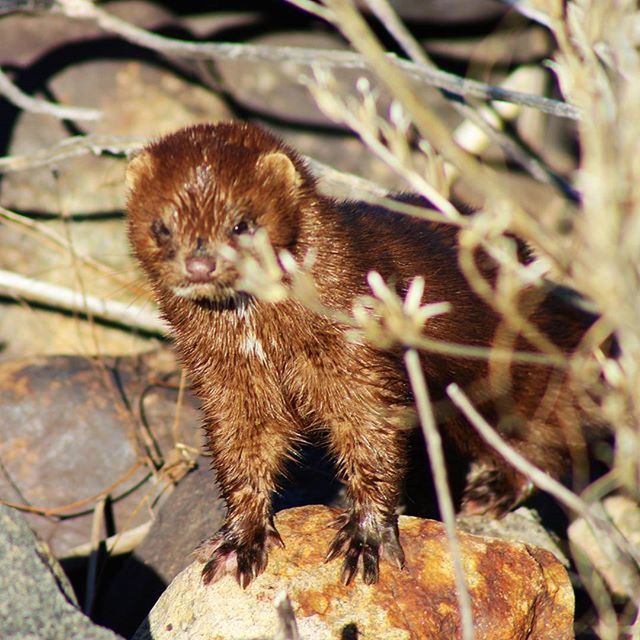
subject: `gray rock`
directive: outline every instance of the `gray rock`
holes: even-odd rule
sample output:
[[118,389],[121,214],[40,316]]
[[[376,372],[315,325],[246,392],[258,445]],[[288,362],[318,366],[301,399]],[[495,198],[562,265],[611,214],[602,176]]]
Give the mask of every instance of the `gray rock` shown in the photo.
[[521,507],[513,512],[508,513],[502,518],[497,520],[486,516],[459,516],[457,522],[460,529],[468,533],[510,541],[517,541],[544,549],[552,553],[565,567],[569,567],[569,562],[556,537],[542,525],[540,518],[537,512],[529,508]]
[[[596,538],[589,524],[583,517],[579,517],[571,523],[568,529],[568,536],[573,548],[589,562],[598,573],[606,581],[607,585],[616,596],[623,597],[627,594],[626,576],[622,574],[619,567],[612,564]],[[602,503],[603,510],[627,541],[630,547],[635,549],[637,554],[640,550],[640,505],[632,497],[621,495],[613,495],[604,499]]]
[[5,640],[114,640],[121,637],[114,633],[94,624],[77,608],[71,588],[61,571],[44,547],[40,545],[20,514],[4,505],[0,505],[0,604],[0,636]]

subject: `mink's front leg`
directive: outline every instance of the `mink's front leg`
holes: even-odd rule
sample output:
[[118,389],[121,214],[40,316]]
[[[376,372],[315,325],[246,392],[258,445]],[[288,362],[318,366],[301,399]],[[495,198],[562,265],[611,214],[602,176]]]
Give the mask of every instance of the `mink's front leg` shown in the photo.
[[358,420],[356,424],[343,423],[331,425],[331,445],[336,454],[340,474],[346,485],[349,503],[348,510],[337,519],[338,532],[330,546],[326,559],[327,562],[340,555],[344,555],[341,578],[345,585],[351,582],[362,559],[363,579],[366,584],[372,584],[378,581],[380,552],[400,568],[404,567],[404,554],[399,540],[396,511],[404,469],[405,432],[394,425],[380,420],[380,415],[367,420]]
[[203,541],[195,550],[196,558],[205,564],[201,574],[205,585],[215,582],[225,575],[234,575],[242,588],[246,588],[251,581],[266,569],[268,558],[268,551],[274,544],[284,548],[283,542],[273,523],[272,516],[251,522],[228,516],[225,523],[215,535]]
[[234,575],[240,585],[244,588],[267,567],[268,549],[275,545],[283,547],[283,542],[274,525],[271,510],[271,499],[285,454],[290,445],[290,428],[263,418],[259,420],[240,421],[235,425],[211,421],[207,423],[207,434],[208,446],[211,451],[219,485],[227,506],[227,514],[224,524],[216,534],[199,545],[195,552],[198,559],[205,564],[202,573],[204,583],[209,584],[228,574]]

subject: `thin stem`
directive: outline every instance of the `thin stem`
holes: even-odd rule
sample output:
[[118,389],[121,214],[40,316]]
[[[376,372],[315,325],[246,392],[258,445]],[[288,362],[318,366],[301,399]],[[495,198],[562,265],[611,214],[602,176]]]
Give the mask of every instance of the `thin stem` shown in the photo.
[[50,146],[28,154],[0,157],[0,172],[6,173],[48,166],[56,164],[67,159],[91,153],[98,156],[105,153],[118,154],[127,154],[140,147],[146,142],[146,138],[138,136],[122,136],[98,134],[70,137]]
[[49,115],[59,119],[80,120],[97,120],[103,117],[102,111],[79,107],[64,106],[31,97],[19,89],[0,68],[0,94],[4,95],[10,102],[16,106],[29,112]]
[[474,636],[471,600],[466,582],[459,542],[456,530],[455,512],[448,482],[441,438],[437,428],[429,395],[418,352],[414,349],[408,349],[404,355],[405,364],[414,396],[420,422],[425,439],[434,480],[440,512],[443,518],[449,544],[454,570],[454,574],[461,617],[462,629],[462,636],[464,640],[473,640]]
[[89,295],[84,295],[69,288],[32,279],[7,270],[0,270],[0,294],[38,304],[42,304],[67,311],[89,315],[102,320],[115,323],[161,336],[166,333],[164,325],[156,314],[131,305],[116,301],[107,300]]

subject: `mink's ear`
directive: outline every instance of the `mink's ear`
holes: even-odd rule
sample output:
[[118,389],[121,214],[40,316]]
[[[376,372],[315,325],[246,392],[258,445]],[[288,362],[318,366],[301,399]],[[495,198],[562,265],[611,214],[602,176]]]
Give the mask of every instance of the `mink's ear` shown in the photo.
[[284,186],[290,193],[294,193],[298,188],[302,181],[301,177],[291,159],[283,151],[275,151],[266,154],[260,157],[257,164],[258,172],[264,176],[265,180],[272,182],[277,182]]
[[139,177],[149,173],[151,169],[151,164],[152,160],[151,155],[146,149],[142,149],[135,152],[130,156],[125,175],[125,183],[128,190],[132,190],[139,178]]

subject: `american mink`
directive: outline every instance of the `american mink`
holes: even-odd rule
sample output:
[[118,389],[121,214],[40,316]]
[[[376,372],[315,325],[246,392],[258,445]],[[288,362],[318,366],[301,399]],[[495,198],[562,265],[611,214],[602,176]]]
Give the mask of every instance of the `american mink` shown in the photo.
[[[347,490],[348,505],[326,559],[344,555],[342,582],[350,583],[361,562],[365,583],[377,582],[379,551],[401,568],[405,560],[398,536],[396,509],[404,474],[408,423],[414,421],[412,396],[403,365],[401,347],[384,349],[347,337],[347,328],[292,299],[267,304],[238,289],[236,267],[217,252],[222,245],[239,246],[239,239],[264,228],[276,252],[285,248],[300,262],[311,249],[317,255],[311,271],[322,301],[330,308],[350,312],[355,296],[370,294],[365,275],[375,269],[403,295],[416,274],[426,278],[424,302],[450,301],[452,311],[428,321],[425,331],[430,337],[471,345],[492,346],[501,318],[473,292],[458,267],[457,230],[450,225],[409,218],[363,202],[338,202],[319,194],[313,177],[299,154],[265,130],[248,122],[190,126],[153,142],[132,159],[127,172],[129,237],[136,257],[151,282],[160,310],[171,326],[178,352],[203,406],[207,441],[228,510],[223,528],[199,547],[205,584],[232,572],[243,587],[266,568],[268,547],[283,544],[272,519],[271,499],[286,460],[296,456],[296,446],[315,430],[323,433]],[[453,381],[475,393],[476,403],[512,446],[538,466],[557,476],[567,465],[569,448],[580,444],[582,435],[575,430],[576,408],[560,370],[541,365],[513,364],[498,386],[489,382],[487,361],[423,352],[420,357],[433,399],[445,399],[445,387]],[[461,452],[475,460],[463,499],[463,510],[500,515],[518,503],[528,491],[528,481],[490,450],[458,413],[444,411],[440,429]],[[553,293],[526,292],[521,305],[529,319],[565,353],[574,350],[593,320]],[[484,276],[495,279],[497,268],[485,253],[475,257]],[[515,348],[534,350],[522,337],[514,336]],[[530,260],[525,245],[516,240],[522,261]]]

